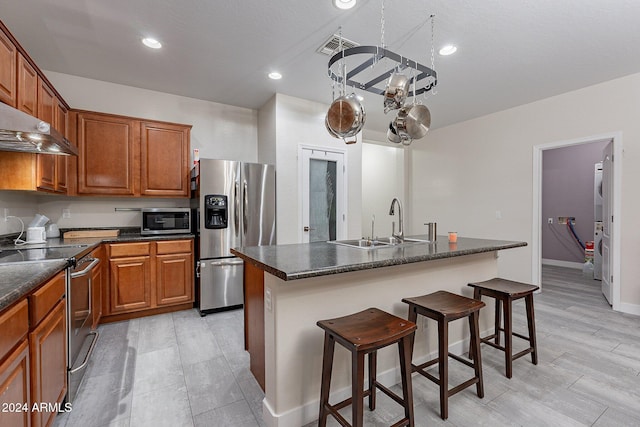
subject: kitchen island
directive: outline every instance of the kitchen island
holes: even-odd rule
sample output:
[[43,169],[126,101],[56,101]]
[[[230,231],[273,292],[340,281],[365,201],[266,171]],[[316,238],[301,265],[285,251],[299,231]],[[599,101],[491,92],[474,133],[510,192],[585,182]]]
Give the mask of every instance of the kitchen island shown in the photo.
[[[264,390],[263,415],[267,426],[300,426],[317,419],[320,389],[323,342],[323,331],[315,324],[319,320],[342,316],[371,307],[375,307],[406,318],[408,308],[400,299],[445,290],[471,297],[473,292],[466,283],[487,280],[497,276],[497,251],[525,246],[525,242],[461,238],[454,244],[448,243],[446,236],[438,236],[436,243],[416,242],[370,249],[351,247],[323,242],[300,244],[235,248],[231,252],[245,260],[245,346],[251,357],[250,369]],[[349,352],[336,346],[330,401],[335,402],[350,396],[351,379]],[[432,357],[437,350],[437,332],[432,323],[427,327],[421,323],[416,334],[414,361],[420,362]],[[389,386],[399,382],[397,350],[389,346],[378,353],[378,380]],[[468,344],[468,334],[465,322],[453,322],[449,332],[451,352],[461,354]],[[492,304],[481,312],[481,331],[493,327]]]

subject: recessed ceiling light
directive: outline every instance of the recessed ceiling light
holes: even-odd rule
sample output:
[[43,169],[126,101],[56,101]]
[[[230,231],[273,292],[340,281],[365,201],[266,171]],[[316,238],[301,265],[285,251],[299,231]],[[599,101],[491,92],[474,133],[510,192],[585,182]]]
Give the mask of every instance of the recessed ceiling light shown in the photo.
[[142,38],[142,43],[146,46],[150,48],[157,49],[161,49],[162,45],[159,41],[153,38]]
[[274,80],[278,80],[282,78],[282,75],[278,72],[270,72],[268,75],[269,78]]
[[333,0],[333,3],[336,8],[345,10],[353,8],[356,4],[357,0]]
[[457,47],[454,45],[446,45],[439,50],[439,54],[443,56],[447,56],[452,54],[456,52],[457,51]]

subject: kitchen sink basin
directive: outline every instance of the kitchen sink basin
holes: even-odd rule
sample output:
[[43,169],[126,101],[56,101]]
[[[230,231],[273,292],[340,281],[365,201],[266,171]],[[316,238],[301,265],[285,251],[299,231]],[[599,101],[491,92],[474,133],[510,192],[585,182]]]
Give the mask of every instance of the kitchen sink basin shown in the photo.
[[403,242],[399,242],[396,238],[385,237],[374,240],[364,239],[357,239],[345,240],[329,241],[328,243],[345,246],[368,250],[372,249],[385,248],[418,244],[430,243],[429,241],[420,239],[410,238],[405,238]]

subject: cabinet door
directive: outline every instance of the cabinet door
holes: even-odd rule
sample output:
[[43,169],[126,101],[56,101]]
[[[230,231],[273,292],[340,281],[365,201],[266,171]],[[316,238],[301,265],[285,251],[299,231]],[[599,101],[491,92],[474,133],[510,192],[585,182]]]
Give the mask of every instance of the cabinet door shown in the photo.
[[160,306],[193,301],[193,281],[192,277],[193,261],[191,254],[172,254],[170,255],[157,255],[156,260],[156,285],[157,305]]
[[[56,164],[56,175],[55,190],[58,192],[66,193],[68,189],[68,179],[67,175],[68,167],[68,156],[55,156]],[[66,138],[68,138],[68,110],[62,102],[56,97],[56,105],[54,119],[54,128]]]
[[[42,79],[38,78],[38,118],[50,124],[55,128],[55,124],[57,112],[57,99],[52,89]],[[37,188],[41,190],[56,191],[56,157],[59,156],[44,154],[37,154]]]
[[143,309],[151,307],[151,259],[148,255],[139,257],[133,257],[110,259],[110,313],[113,314]]
[[[28,340],[25,338],[15,350],[5,359],[4,363],[0,364],[0,404],[4,409],[5,405],[26,404],[29,409],[32,401],[30,397],[29,350]],[[0,425],[5,426],[26,427],[30,426],[30,412],[18,410],[12,411],[6,411],[2,410],[0,413]]]
[[189,197],[189,144],[190,127],[187,126],[153,122],[141,122],[141,194],[151,196]]
[[38,76],[36,71],[26,60],[21,53],[17,53],[17,102],[16,107],[20,110],[35,117],[38,116],[37,106],[38,86]]
[[0,30],[0,101],[12,106],[15,107],[17,100],[17,90],[16,92],[17,82],[16,72],[17,70],[17,51],[15,46],[9,38]]
[[139,194],[139,125],[137,121],[123,117],[103,114],[80,112],[77,117],[78,123],[78,146],[80,153],[78,164],[78,194],[133,195]]
[[[31,398],[34,403],[44,402],[53,404],[62,402],[66,394],[67,386],[66,353],[66,299],[61,299],[55,307],[45,318],[29,335],[31,359]],[[50,412],[43,410],[32,412],[32,427],[42,427],[51,425],[57,413],[56,411]]]

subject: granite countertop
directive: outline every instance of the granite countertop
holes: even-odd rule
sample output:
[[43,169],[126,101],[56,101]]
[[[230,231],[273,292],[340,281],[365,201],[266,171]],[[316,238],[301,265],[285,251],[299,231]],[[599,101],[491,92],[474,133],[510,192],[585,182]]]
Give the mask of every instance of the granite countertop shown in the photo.
[[[34,261],[0,264],[0,312],[29,293],[67,267],[66,259],[53,260]],[[46,248],[73,248],[78,250],[70,256],[79,257],[89,252],[103,243],[111,243],[187,239],[194,239],[194,234],[166,235],[142,235],[138,232],[127,232],[115,237],[69,239],[57,238],[47,239],[46,243],[38,244],[17,246],[12,244],[10,239],[5,239],[0,242],[0,251],[13,250],[18,249],[22,250]]]
[[[456,244],[449,244],[447,236],[438,236],[435,243],[415,243],[372,249],[362,249],[323,242],[267,246],[242,247],[231,249],[232,253],[271,274],[286,281],[396,265],[441,259],[526,246],[526,242],[468,238],[459,237]],[[419,239],[426,239],[426,236],[410,236]]]

